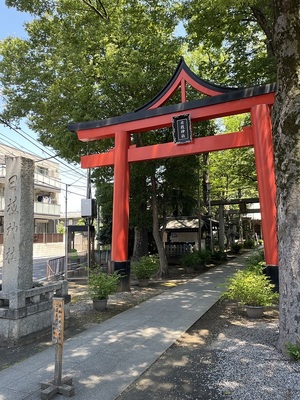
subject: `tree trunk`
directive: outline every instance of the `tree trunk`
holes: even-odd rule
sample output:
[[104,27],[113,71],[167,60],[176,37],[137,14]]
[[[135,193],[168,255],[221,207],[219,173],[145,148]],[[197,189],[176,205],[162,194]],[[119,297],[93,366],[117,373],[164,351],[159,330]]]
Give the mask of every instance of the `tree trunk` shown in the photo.
[[277,62],[277,93],[273,111],[273,126],[276,180],[277,192],[277,217],[279,252],[279,280],[280,302],[280,323],[279,346],[282,351],[286,352],[285,346],[289,342],[300,345],[300,309],[299,305],[300,297],[300,205],[299,197],[300,191],[300,73],[300,33],[299,0],[290,1],[284,0],[274,0],[275,14],[274,39]]
[[143,256],[149,255],[148,254],[148,232],[147,228],[143,227],[135,227],[134,230],[134,246],[133,250],[132,261],[137,261]]
[[160,263],[160,269],[158,275],[160,277],[166,277],[169,275],[168,264],[164,246],[163,243],[159,227],[158,210],[157,200],[156,195],[156,185],[155,176],[151,176],[152,192],[152,202],[153,224],[153,235],[156,245],[158,252]]

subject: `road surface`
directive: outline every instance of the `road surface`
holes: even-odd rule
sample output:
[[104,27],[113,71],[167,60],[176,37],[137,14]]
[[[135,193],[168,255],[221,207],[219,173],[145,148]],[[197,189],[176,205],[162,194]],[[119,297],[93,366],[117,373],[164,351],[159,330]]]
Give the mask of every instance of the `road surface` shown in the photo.
[[[45,257],[43,258],[34,258],[33,261],[33,280],[36,281],[42,281],[46,280],[46,264],[49,257]],[[0,266],[0,283],[2,283],[2,273],[3,263],[1,263]]]

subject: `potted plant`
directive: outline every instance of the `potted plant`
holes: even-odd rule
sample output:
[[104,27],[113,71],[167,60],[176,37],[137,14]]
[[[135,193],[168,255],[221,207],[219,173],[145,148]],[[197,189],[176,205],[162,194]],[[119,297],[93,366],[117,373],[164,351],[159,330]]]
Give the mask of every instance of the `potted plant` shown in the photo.
[[141,257],[138,261],[132,263],[132,271],[139,282],[139,284],[144,286],[148,284],[150,277],[159,270],[159,258],[156,254],[151,256],[145,256]]
[[118,285],[120,277],[116,272],[112,274],[105,273],[98,269],[97,269],[89,275],[88,282],[88,292],[91,297],[93,301],[94,309],[98,311],[102,311],[106,309],[108,296],[117,292]]
[[247,315],[253,318],[262,316],[264,307],[273,305],[278,301],[279,295],[274,290],[275,286],[266,275],[261,272],[261,269],[252,269],[240,270],[227,280],[225,284],[226,290],[222,297],[232,300],[236,300],[246,307]]

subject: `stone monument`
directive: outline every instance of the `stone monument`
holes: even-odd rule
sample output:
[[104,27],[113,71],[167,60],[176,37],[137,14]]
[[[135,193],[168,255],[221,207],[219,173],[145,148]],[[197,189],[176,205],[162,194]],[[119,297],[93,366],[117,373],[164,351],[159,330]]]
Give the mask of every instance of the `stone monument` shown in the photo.
[[24,290],[31,289],[33,281],[32,275],[33,271],[33,248],[34,222],[34,165],[33,160],[18,157],[16,158],[6,158],[5,204],[4,227],[4,242],[3,275],[2,279],[4,292],[11,292],[17,290]]
[[67,281],[61,281],[43,286],[33,287],[33,247],[34,225],[34,161],[23,157],[6,157],[5,200],[4,225],[4,244],[2,286],[0,293],[0,340],[14,341],[29,334],[51,326],[52,320],[52,299],[55,295],[62,297],[67,296]]

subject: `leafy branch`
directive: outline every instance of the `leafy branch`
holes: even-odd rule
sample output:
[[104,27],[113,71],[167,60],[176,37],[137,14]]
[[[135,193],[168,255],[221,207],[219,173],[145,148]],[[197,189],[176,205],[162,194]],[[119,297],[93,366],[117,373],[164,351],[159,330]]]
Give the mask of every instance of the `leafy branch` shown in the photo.
[[[105,20],[109,20],[109,17],[105,7],[104,7],[103,3],[99,0],[95,0],[95,2],[94,2],[91,0],[82,0],[84,4],[85,4],[89,7],[101,18]],[[95,3],[96,3],[96,5],[92,4]]]

